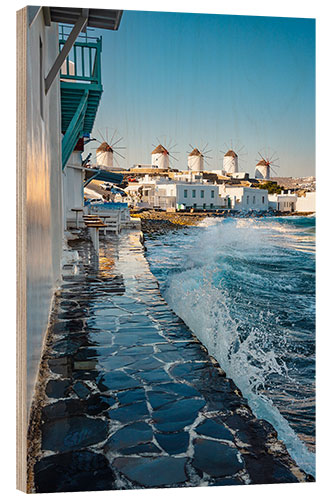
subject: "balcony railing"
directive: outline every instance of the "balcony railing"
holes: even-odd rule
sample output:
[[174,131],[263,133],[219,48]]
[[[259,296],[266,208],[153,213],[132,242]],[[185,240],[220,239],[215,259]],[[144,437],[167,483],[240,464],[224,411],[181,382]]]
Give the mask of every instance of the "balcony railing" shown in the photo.
[[[85,35],[81,35],[75,43],[69,54],[63,64],[60,73],[61,80],[66,81],[72,81],[78,83],[88,83],[101,85],[101,62],[102,38],[92,37]],[[66,41],[66,34],[63,26],[60,26],[59,50],[61,50]]]

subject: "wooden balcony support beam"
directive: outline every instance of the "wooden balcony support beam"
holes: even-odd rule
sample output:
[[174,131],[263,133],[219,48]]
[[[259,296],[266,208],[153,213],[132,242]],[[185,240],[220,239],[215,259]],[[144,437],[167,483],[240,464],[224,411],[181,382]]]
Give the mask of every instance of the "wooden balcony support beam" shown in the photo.
[[63,47],[61,51],[58,55],[56,59],[45,80],[45,94],[47,94],[51,86],[63,63],[68,55],[81,31],[85,31],[84,30],[88,22],[89,13],[89,9],[82,9],[81,16],[77,20]]

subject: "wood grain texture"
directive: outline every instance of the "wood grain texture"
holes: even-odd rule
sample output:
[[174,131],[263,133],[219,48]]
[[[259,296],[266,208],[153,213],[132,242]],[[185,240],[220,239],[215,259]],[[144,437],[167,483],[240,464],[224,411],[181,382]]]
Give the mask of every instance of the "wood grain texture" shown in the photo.
[[26,134],[27,120],[27,83],[26,79],[27,71],[26,65],[27,37],[27,7],[17,11],[17,75],[17,108],[16,112],[17,142],[17,187],[16,211],[17,237],[16,254],[17,260],[17,310],[16,314],[17,320],[17,365],[16,369],[17,377],[17,434],[16,439],[17,461],[16,486],[20,490],[26,492],[27,477],[26,473],[27,455],[27,403],[26,384],[27,380],[26,361],[27,357],[26,340],[26,248],[26,180],[27,152],[27,138]]

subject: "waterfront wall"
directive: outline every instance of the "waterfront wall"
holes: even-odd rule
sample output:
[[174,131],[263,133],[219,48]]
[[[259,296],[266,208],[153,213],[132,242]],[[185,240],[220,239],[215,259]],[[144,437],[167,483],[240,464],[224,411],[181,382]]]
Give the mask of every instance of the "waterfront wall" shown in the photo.
[[304,196],[298,197],[296,203],[296,211],[299,212],[315,212],[316,210],[316,192],[306,192]]
[[18,247],[19,255],[24,258],[24,263],[19,270],[18,301],[25,317],[19,325],[19,339],[26,342],[26,385],[25,389],[26,419],[29,414],[45,333],[47,329],[53,293],[59,279],[62,242],[62,202],[61,181],[60,86],[57,77],[46,96],[44,89],[44,80],[58,53],[58,26],[54,22],[50,27],[45,26],[42,8],[36,12],[37,7],[28,7],[19,11],[17,19],[17,29],[19,34],[17,50],[20,55],[17,71],[17,80],[20,97],[18,101],[18,149],[22,150],[18,157]]

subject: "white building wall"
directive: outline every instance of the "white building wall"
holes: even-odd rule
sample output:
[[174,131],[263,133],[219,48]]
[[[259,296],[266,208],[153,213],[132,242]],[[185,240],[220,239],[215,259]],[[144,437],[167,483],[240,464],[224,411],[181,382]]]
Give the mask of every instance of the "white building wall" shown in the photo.
[[18,247],[25,261],[23,267],[18,269],[21,286],[18,286],[18,302],[21,308],[26,309],[26,315],[19,333],[23,336],[26,329],[27,359],[27,416],[31,404],[35,382],[38,370],[43,341],[47,329],[50,310],[54,289],[60,276],[60,267],[62,247],[62,201],[61,178],[61,129],[60,90],[59,79],[56,78],[46,96],[41,85],[58,54],[58,26],[54,23],[49,27],[45,27],[42,10],[29,27],[28,18],[28,6],[17,13],[17,40],[18,64],[17,68],[18,104],[18,131],[17,136],[18,146],[26,154],[18,154],[18,222],[20,243]]
[[304,196],[298,197],[296,203],[296,211],[299,212],[316,212],[316,192],[307,192]]
[[63,202],[64,208],[63,212],[64,220],[63,224],[65,228],[70,224],[72,227],[74,221],[76,221],[76,214],[71,210],[74,208],[83,207],[84,203],[84,192],[83,188],[84,178],[84,171],[82,168],[82,156],[80,151],[74,151],[71,155],[67,164],[63,172]]
[[226,194],[230,196],[231,201],[231,208],[235,210],[246,211],[251,210],[264,211],[268,210],[268,191],[266,190],[247,187],[230,187],[222,185],[219,186],[220,194]]
[[283,212],[290,212],[295,211],[296,205],[297,195],[289,194],[269,194],[268,197],[269,208]]
[[219,189],[217,185],[210,184],[177,184],[177,194],[176,196],[177,200],[177,204],[182,205],[186,207],[193,208],[200,208],[204,209],[219,208],[222,206],[222,201],[219,195]]

